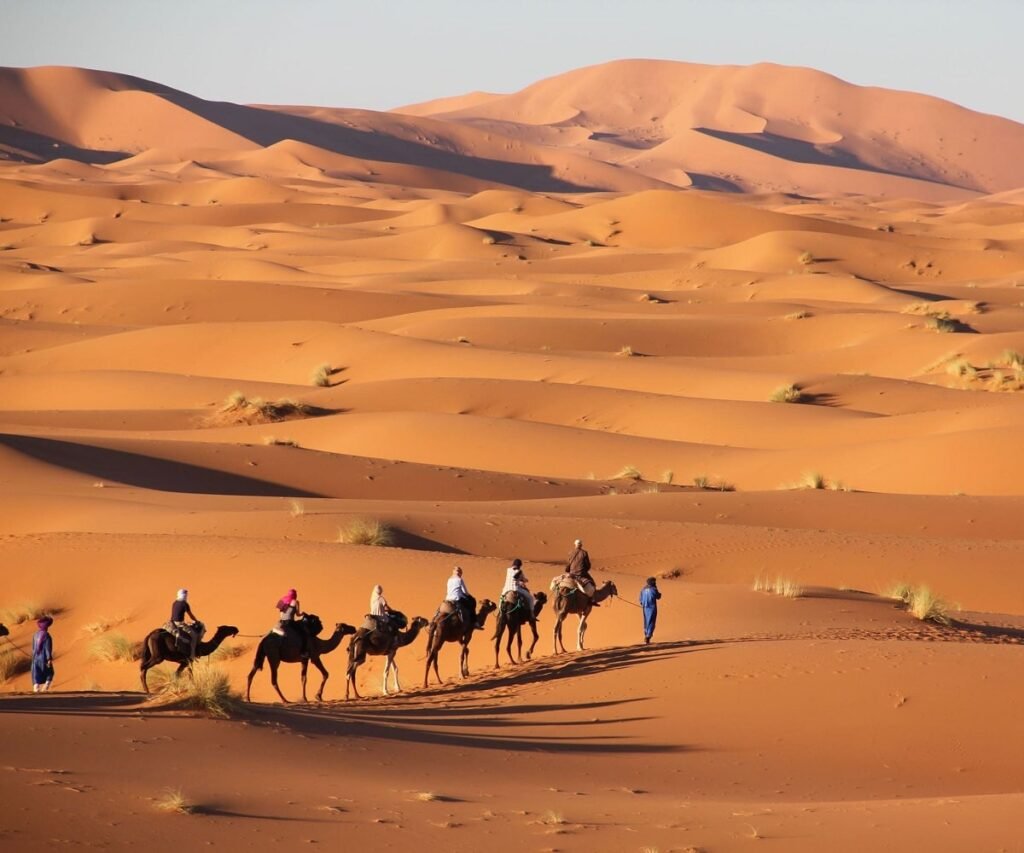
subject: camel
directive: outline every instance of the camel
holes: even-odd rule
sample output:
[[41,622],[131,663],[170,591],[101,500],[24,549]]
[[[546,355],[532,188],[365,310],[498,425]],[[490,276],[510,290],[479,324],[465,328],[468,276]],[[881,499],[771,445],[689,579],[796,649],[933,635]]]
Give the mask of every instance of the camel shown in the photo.
[[[174,676],[177,679],[185,669],[191,670],[192,661],[178,649],[175,639],[169,632],[161,627],[150,632],[142,642],[140,668],[141,683],[145,692],[149,693],[147,674],[150,669],[166,661],[179,664]],[[238,630],[235,626],[220,625],[211,640],[198,643],[196,647],[196,658],[208,656],[218,649],[224,640],[238,635]]]
[[438,682],[442,683],[438,670],[438,659],[439,651],[446,642],[459,642],[462,647],[460,659],[460,671],[463,678],[469,675],[468,661],[469,647],[474,631],[484,627],[487,616],[497,608],[496,604],[488,599],[483,599],[480,603],[475,615],[474,621],[467,626],[463,624],[461,617],[449,616],[442,618],[436,615],[430,624],[427,645],[427,658],[424,681],[424,687],[428,686],[429,673],[432,665]]
[[350,642],[348,649],[349,655],[346,689],[346,700],[348,700],[350,687],[357,699],[362,698],[358,692],[356,684],[356,674],[358,667],[364,663],[368,655],[386,655],[387,659],[384,671],[382,690],[384,695],[388,695],[388,676],[393,670],[395,691],[400,692],[399,671],[395,658],[398,649],[412,643],[423,628],[429,624],[428,620],[422,617],[415,617],[407,631],[386,632],[377,630],[364,633],[357,632]]
[[294,623],[296,628],[308,632],[311,652],[307,659],[302,659],[300,639],[290,630],[284,637],[272,631],[262,638],[257,648],[253,666],[247,678],[246,701],[250,701],[251,684],[257,671],[262,670],[264,661],[269,661],[272,685],[284,703],[289,704],[278,684],[277,675],[280,663],[301,663],[302,702],[308,702],[306,691],[308,665],[311,661],[323,677],[316,696],[318,702],[322,701],[323,693],[329,674],[319,658],[337,649],[344,636],[356,633],[355,627],[338,622],[333,633],[326,641],[318,636],[323,629],[322,621],[315,614],[307,614],[303,619]]
[[[499,668],[500,644],[503,632],[508,629],[507,655],[511,663],[522,663],[522,626],[529,623],[533,634],[533,641],[526,653],[527,660],[531,659],[535,647],[539,639],[536,622],[540,612],[547,600],[545,592],[537,592],[534,597],[535,601],[533,612],[529,612],[518,593],[512,591],[505,594],[504,601],[498,610],[496,631],[494,636],[495,644],[495,668]],[[511,647],[514,639],[518,641],[517,650],[518,661],[514,660],[511,654]]]
[[554,647],[554,653],[558,654],[560,645],[562,653],[566,652],[562,639],[562,624],[567,615],[574,613],[579,616],[579,625],[577,635],[577,651],[581,651],[584,647],[583,643],[587,625],[587,619],[594,605],[612,596],[617,595],[617,589],[614,583],[607,580],[594,594],[592,599],[581,591],[568,591],[558,590],[553,604],[556,620],[553,631]]

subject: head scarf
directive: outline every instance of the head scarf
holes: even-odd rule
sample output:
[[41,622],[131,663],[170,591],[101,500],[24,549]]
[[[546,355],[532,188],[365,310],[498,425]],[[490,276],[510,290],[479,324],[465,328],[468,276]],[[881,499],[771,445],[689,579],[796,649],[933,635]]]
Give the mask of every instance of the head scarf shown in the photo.
[[581,539],[576,539],[574,542],[575,547],[579,548],[583,544]]
[[182,601],[187,600],[188,594],[188,590],[183,588],[178,590],[177,595],[177,600]]
[[49,627],[53,624],[53,619],[49,616],[45,616],[37,620],[37,627],[42,631],[47,631]]

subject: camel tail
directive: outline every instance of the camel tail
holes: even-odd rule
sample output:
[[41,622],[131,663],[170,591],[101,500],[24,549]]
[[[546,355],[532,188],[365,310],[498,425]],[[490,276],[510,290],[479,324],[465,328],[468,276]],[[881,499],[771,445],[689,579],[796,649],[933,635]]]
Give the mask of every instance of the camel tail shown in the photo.
[[266,653],[262,642],[258,645],[253,665],[254,669],[262,671],[266,657]]

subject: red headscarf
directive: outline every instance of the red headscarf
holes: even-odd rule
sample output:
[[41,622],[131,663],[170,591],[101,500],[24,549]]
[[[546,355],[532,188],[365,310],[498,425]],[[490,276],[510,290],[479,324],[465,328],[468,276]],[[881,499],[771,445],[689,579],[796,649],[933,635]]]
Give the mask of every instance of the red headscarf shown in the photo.
[[278,601],[277,608],[283,612],[297,600],[297,593],[295,589],[291,589]]

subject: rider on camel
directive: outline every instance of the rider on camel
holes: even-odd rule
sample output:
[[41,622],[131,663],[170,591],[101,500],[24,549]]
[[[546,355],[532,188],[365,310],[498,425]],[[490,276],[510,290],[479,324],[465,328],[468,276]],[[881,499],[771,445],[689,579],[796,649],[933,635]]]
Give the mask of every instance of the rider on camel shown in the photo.
[[522,560],[516,557],[506,571],[506,577],[499,601],[504,601],[505,595],[509,592],[516,592],[523,600],[532,616],[535,606],[535,599],[527,585],[529,580],[522,571]]
[[[577,587],[593,600],[596,585],[590,573],[591,564],[588,552],[583,547],[582,539],[575,539],[574,548],[568,559],[565,572],[576,582]],[[597,602],[593,602],[594,607],[600,606]]]
[[[194,659],[197,645],[204,630],[204,626],[193,613],[188,602],[188,590],[183,588],[177,591],[176,599],[172,604],[169,622],[165,629],[176,638],[183,636],[189,640],[189,659]],[[191,623],[186,622],[186,616],[190,619]]]
[[463,625],[475,624],[475,599],[470,595],[463,579],[463,571],[461,567],[456,566],[447,582],[445,601],[453,605],[454,610],[460,614]]
[[309,651],[309,637],[307,631],[297,623],[304,619],[305,615],[301,610],[296,589],[290,589],[279,600],[276,605],[279,615],[278,625],[273,629],[273,633],[283,636],[287,636],[289,628],[301,640],[301,657],[308,657]]

